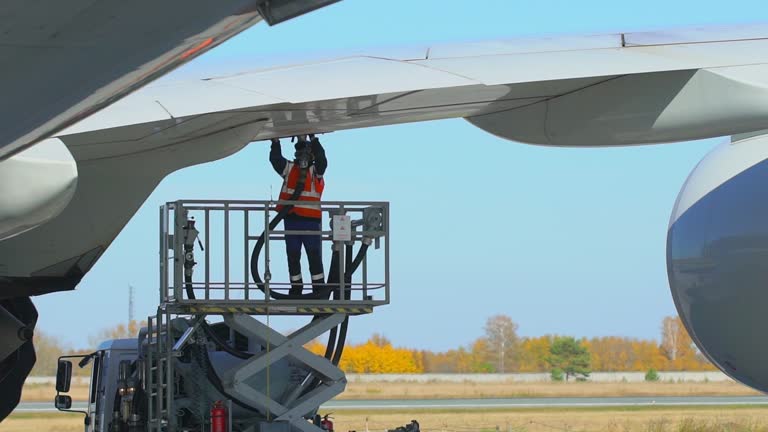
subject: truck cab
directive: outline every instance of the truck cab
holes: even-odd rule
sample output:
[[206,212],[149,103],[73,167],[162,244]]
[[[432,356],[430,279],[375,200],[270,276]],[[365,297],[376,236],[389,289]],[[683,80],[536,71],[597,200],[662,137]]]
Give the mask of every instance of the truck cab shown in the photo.
[[[85,355],[59,357],[58,364],[56,387],[57,393],[55,401],[55,407],[61,411],[84,413],[85,417],[85,432],[109,432],[114,411],[120,408],[114,406],[115,396],[119,389],[116,384],[120,382],[121,365],[129,365],[134,363],[138,356],[138,341],[134,339],[116,339],[102,342],[93,353]],[[91,366],[91,376],[89,385],[88,400],[84,401],[75,401],[74,410],[72,398],[68,394],[70,388],[72,373],[72,360],[78,360],[78,367],[83,368]]]

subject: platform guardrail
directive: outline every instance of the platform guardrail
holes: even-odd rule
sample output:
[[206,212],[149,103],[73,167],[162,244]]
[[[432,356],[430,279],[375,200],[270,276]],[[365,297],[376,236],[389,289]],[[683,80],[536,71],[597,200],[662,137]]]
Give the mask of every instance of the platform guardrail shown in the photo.
[[[370,312],[374,306],[389,304],[389,206],[388,202],[324,201],[319,203],[323,216],[320,231],[287,231],[279,225],[270,230],[270,222],[277,213],[276,206],[298,203],[290,201],[181,200],[164,204],[160,210],[160,303],[186,308],[191,313],[212,313],[245,312],[255,314],[315,314],[321,311],[357,314]],[[291,286],[285,254],[285,238],[289,235],[315,235],[321,237],[326,276],[330,270],[330,258],[334,250],[339,254],[338,282],[328,287],[337,294],[328,298],[273,300],[271,292],[286,293]],[[251,276],[251,254],[262,232],[265,240],[258,262],[259,276],[263,282],[259,285]],[[360,266],[350,279],[345,281],[344,274],[351,262],[350,253],[356,254],[364,243],[370,244]],[[340,233],[332,227],[333,216],[349,216],[351,230],[347,241],[340,240]],[[193,264],[191,280],[185,278],[185,263],[190,264],[189,252]],[[310,281],[306,256],[303,251],[304,281]],[[197,233],[190,249],[190,221]],[[305,282],[304,293],[312,292],[311,283]],[[191,288],[194,298],[186,294]]]

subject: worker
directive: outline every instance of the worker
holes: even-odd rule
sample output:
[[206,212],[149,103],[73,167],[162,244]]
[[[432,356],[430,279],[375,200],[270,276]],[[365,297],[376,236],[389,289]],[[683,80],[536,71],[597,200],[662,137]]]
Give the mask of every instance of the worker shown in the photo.
[[[285,237],[287,258],[291,285],[288,295],[295,296],[302,294],[303,286],[301,267],[301,248],[304,247],[308,259],[313,291],[320,291],[325,279],[322,257],[321,224],[322,212],[319,204],[324,188],[324,181],[323,177],[327,167],[327,161],[325,152],[318,138],[313,135],[297,137],[295,147],[295,159],[291,162],[282,157],[280,141],[274,137],[271,141],[270,161],[274,169],[284,179],[279,200],[290,200],[298,183],[300,173],[304,167],[306,171],[305,186],[296,200],[302,202],[293,206],[284,219],[284,230],[289,231],[314,231],[318,234],[305,235],[287,234]],[[277,211],[281,210],[284,206],[278,206]]]

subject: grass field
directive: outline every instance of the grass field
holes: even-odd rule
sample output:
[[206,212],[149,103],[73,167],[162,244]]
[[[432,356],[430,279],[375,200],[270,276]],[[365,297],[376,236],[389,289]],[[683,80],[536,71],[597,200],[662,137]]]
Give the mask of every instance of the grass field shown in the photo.
[[755,395],[759,393],[743,385],[733,382],[686,383],[664,382],[607,383],[601,382],[543,382],[525,383],[521,382],[481,383],[466,382],[462,383],[435,382],[423,383],[386,382],[372,383],[361,383],[349,382],[346,390],[338,399],[439,399],[462,398],[519,397],[609,397],[636,396],[674,396]]
[[[421,399],[479,398],[500,397],[600,397],[640,396],[674,396],[755,395],[760,393],[734,382],[680,383],[661,382],[613,383],[576,382],[568,383],[545,382],[531,383],[474,383],[470,382],[460,383],[437,382],[421,383],[394,382],[364,383],[349,382],[346,391],[337,399]],[[55,394],[54,385],[29,385],[24,388],[23,401],[52,401]],[[80,385],[73,385],[70,393],[75,401],[86,399],[87,387]]]
[[366,420],[370,431],[381,431],[408,423],[412,419],[417,419],[425,432],[517,432],[590,431],[613,432],[679,432],[768,431],[763,425],[768,424],[768,408],[740,407],[710,407],[664,408],[638,408],[616,409],[609,408],[565,409],[558,408],[540,409],[472,411],[416,411],[394,412],[334,412],[336,431],[343,432],[352,430],[365,431]]
[[[768,432],[768,407],[681,407],[599,408],[486,410],[374,411],[369,412],[349,411],[338,411],[333,414],[336,432],[356,431],[361,432],[366,431],[366,423],[370,432],[383,432],[416,419],[420,422],[423,431],[430,432],[567,432],[595,431],[600,432]],[[82,432],[82,415],[47,414],[15,414],[5,421],[0,429],[4,432]]]
[[[337,432],[366,431],[383,432],[417,419],[425,432],[497,432],[534,432],[581,431],[616,432],[768,432],[768,407],[730,407],[663,407],[543,409],[472,410],[352,411],[339,411],[334,414]],[[546,382],[536,383],[451,383],[441,382],[419,383],[362,383],[350,382],[345,393],[338,399],[382,399],[528,397],[581,397],[751,395],[759,393],[734,382],[687,383],[593,383],[589,382],[557,383]],[[65,432],[82,431],[82,415],[49,413],[42,414],[22,413],[13,415],[0,426],[2,432],[38,431]],[[52,385],[29,385],[24,389],[23,400],[28,401],[52,401],[55,392]],[[87,388],[81,385],[73,385],[71,394],[74,400],[86,400]]]

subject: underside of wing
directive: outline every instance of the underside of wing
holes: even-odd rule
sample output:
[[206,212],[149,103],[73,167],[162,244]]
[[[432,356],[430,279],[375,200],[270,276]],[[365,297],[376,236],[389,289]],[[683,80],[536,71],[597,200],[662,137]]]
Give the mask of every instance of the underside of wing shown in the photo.
[[215,47],[232,36],[264,19],[274,24],[325,6],[339,0],[288,0],[277,2],[258,0],[168,0],[159,2],[150,0],[67,0],[4,0],[0,5],[0,90],[1,97],[0,110],[3,126],[0,130],[0,161],[86,117],[182,64]]
[[[267,122],[254,140],[311,131],[327,131],[459,117],[467,118],[472,124],[504,138],[533,144],[567,146],[606,146],[668,142],[762,130],[768,122],[768,111],[764,105],[768,82],[768,26],[682,30],[674,32],[634,33],[595,36],[550,38],[434,47],[398,53],[374,53],[282,67],[230,70],[177,82],[167,81],[150,86],[62,133],[66,135],[115,128],[153,124],[156,128],[216,113],[248,113]],[[80,157],[90,158],[120,150],[91,145],[87,151],[78,138]]]
[[[450,118],[464,118],[480,128],[507,139],[545,145],[576,146],[606,146],[666,142],[764,130],[768,122],[768,25],[746,28],[543,39],[430,48],[401,55],[362,55],[284,67],[234,70],[176,82],[166,80],[144,88],[66,130],[58,136],[78,162],[78,186],[73,199],[60,216],[41,227],[0,243],[0,260],[6,263],[6,276],[14,281],[3,289],[25,282],[39,292],[73,288],[80,276],[89,269],[163,177],[177,169],[230,155],[252,141],[292,135]],[[56,245],[46,240],[56,236]]]
[[141,0],[126,2],[117,0],[93,1],[88,0],[54,1],[7,0],[0,4],[0,89],[3,96],[0,113],[4,121],[0,134],[0,160],[84,118],[231,37],[261,20],[252,0],[192,1],[173,0],[160,2]]

